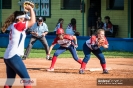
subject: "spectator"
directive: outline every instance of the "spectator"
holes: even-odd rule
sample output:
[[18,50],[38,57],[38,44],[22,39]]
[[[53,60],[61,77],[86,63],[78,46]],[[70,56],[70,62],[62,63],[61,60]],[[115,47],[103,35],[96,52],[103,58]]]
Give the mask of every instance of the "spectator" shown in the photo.
[[62,26],[64,19],[63,18],[59,18],[59,19],[54,30],[54,32],[49,32],[48,35],[56,35],[56,33],[57,29],[62,28],[64,27]]
[[59,19],[54,30],[54,34],[56,35],[56,33],[57,29],[62,28],[64,28],[62,26],[64,19],[60,18]]
[[47,41],[45,37],[46,36],[48,32],[48,28],[46,24],[47,23],[43,23],[47,20],[45,18],[44,21],[42,17],[38,17],[40,18],[37,18],[37,22],[31,27],[31,32],[32,36],[29,44],[25,52],[23,59],[26,59],[27,58],[34,43],[38,40],[40,40],[44,47],[45,47],[46,55],[47,55],[46,59],[47,59],[51,58],[48,56],[49,47]]
[[76,32],[76,19],[74,18],[72,18],[70,23],[68,25],[66,29],[66,34],[78,36],[81,34],[78,32]]
[[111,35],[113,32],[113,26],[110,20],[110,17],[109,16],[105,16],[104,18],[105,22],[103,28],[105,31],[105,36]]
[[102,29],[104,24],[102,21],[102,18],[100,17],[98,17],[97,22],[97,29]]
[[94,3],[91,3],[90,7],[88,11],[88,34],[91,35],[92,35],[95,30],[96,23],[97,17],[97,11],[95,7]]

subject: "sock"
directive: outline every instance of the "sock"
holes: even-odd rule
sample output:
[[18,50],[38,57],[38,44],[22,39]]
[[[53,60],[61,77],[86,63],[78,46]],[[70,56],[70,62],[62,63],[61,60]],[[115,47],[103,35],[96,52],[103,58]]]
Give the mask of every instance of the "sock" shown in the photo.
[[51,67],[49,68],[54,68],[54,65],[57,59],[57,56],[53,56],[51,64]]
[[26,85],[28,86],[24,86],[24,88],[32,88],[31,85]]
[[106,68],[106,64],[101,64],[103,70],[107,69]]
[[82,60],[80,59],[78,59],[77,62],[81,64],[82,64]]
[[82,62],[81,67],[81,69],[85,70],[86,66],[86,63],[84,62]]
[[4,88],[11,88],[11,86],[9,86],[5,85]]

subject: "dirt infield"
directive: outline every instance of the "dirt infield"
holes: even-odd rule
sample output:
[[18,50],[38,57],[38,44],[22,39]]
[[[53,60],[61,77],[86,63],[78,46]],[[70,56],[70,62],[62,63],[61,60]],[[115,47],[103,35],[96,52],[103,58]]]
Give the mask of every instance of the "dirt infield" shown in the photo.
[[[31,78],[36,78],[37,80],[37,86],[33,86],[33,88],[114,88],[133,88],[133,86],[97,86],[97,78],[133,78],[133,59],[122,58],[116,59],[118,58],[110,58],[106,60],[107,62],[107,67],[112,70],[108,70],[110,74],[102,74],[102,71],[89,71],[89,69],[96,68],[101,68],[100,63],[99,65],[99,60],[97,59],[92,58],[87,65],[87,69],[85,72],[85,74],[82,74],[82,75],[78,73],[80,66],[79,64],[72,59],[70,58],[66,58],[68,59],[58,59],[55,66],[55,72],[47,72],[46,69],[50,67],[51,61],[48,61],[44,59],[28,59],[23,62],[25,63]],[[0,58],[0,78],[5,78],[6,76],[6,68],[2,58],[1,60]],[[12,87],[15,88],[24,88],[22,87]],[[4,88],[2,87],[0,86],[0,88]]]

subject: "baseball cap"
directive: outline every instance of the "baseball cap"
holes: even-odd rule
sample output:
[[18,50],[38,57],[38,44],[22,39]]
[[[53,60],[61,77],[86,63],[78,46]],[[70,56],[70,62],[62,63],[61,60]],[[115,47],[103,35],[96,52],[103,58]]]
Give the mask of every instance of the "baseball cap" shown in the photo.
[[38,17],[37,20],[42,21],[44,19],[42,17]]

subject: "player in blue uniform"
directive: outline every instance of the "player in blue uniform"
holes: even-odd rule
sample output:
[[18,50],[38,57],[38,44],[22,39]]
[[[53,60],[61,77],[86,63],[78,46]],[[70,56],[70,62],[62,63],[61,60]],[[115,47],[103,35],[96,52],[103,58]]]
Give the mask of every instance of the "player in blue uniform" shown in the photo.
[[105,74],[109,73],[108,72],[106,68],[106,63],[104,55],[103,56],[101,49],[100,51],[100,47],[108,48],[108,42],[105,36],[105,31],[103,29],[99,29],[97,32],[97,35],[93,35],[90,39],[85,42],[83,46],[83,51],[85,56],[81,65],[81,67],[79,71],[80,74],[83,74],[86,67],[86,65],[90,58],[91,54],[91,51],[100,61],[100,63],[102,67],[104,75]]

